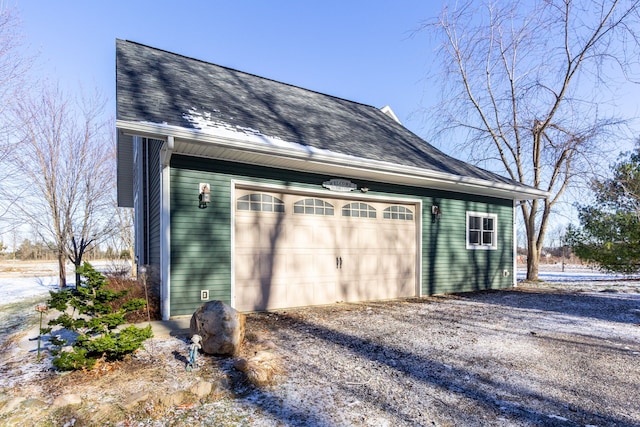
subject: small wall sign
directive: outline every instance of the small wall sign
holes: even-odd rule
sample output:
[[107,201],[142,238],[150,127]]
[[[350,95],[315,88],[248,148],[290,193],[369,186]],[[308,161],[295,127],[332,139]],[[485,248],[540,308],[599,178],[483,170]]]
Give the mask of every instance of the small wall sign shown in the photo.
[[322,186],[332,191],[345,192],[349,192],[356,189],[357,185],[348,180],[342,179],[331,179],[331,180],[323,182]]

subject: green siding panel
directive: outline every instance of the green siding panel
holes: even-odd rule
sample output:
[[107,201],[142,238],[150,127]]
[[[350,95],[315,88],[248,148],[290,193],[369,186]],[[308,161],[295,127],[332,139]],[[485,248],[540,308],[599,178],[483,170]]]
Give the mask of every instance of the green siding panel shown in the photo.
[[[191,314],[204,302],[200,300],[200,289],[210,290],[210,298],[231,303],[231,210],[233,206],[231,199],[231,180],[323,190],[322,182],[336,177],[175,155],[173,155],[171,166],[171,315]],[[422,274],[421,293],[426,295],[508,287],[513,284],[513,207],[511,200],[497,199],[429,189],[355,180],[359,185],[369,187],[368,195],[418,199],[423,202],[422,223]],[[466,211],[498,214],[497,250],[466,250]],[[198,209],[198,185],[202,182],[211,184],[211,202],[206,209]],[[437,204],[443,212],[440,221],[432,222],[431,208]],[[504,277],[503,270],[509,271],[509,276]]]
[[149,257],[148,263],[151,265],[160,266],[160,249],[161,245],[160,240],[161,235],[160,226],[160,207],[161,181],[160,150],[164,141],[149,139],[148,144],[149,168],[149,185],[150,189],[149,196]]

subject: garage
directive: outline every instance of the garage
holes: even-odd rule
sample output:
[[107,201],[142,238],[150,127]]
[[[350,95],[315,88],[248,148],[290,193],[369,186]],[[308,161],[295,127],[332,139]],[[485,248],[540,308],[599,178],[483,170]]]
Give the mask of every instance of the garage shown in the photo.
[[389,106],[379,108],[125,40],[116,41],[116,79],[118,158],[118,205],[135,209],[136,262],[148,270],[161,302],[162,318],[191,314],[207,300],[218,300],[244,311],[373,300],[513,287],[516,263],[514,213],[522,200],[545,199],[549,193],[532,188],[447,155],[404,127]]
[[386,200],[358,195],[323,194],[240,187],[235,189],[234,240],[234,307],[241,311],[249,311],[334,303],[339,301],[354,302],[414,296],[418,294],[417,260],[419,252],[418,223],[420,204]]

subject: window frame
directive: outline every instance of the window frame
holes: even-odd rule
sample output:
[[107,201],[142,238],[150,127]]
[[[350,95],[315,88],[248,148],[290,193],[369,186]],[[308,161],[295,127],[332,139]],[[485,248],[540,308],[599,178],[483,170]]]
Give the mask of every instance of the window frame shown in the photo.
[[[329,216],[334,216],[335,209],[334,205],[326,201],[319,198],[310,197],[298,200],[293,204],[293,215],[306,215]],[[302,211],[297,211],[302,208]]]
[[[285,206],[283,200],[280,199],[270,194],[258,192],[250,193],[236,198],[236,211],[253,212],[261,212],[279,214],[285,214]],[[248,209],[239,207],[241,203],[245,204],[249,207]],[[271,209],[264,209],[268,206]],[[256,196],[260,196],[258,201]],[[259,209],[255,209],[255,207],[259,207]]]
[[[466,214],[465,235],[466,245],[466,249],[473,250],[497,250],[498,240],[498,215],[493,213],[479,212],[467,211]],[[479,232],[480,243],[471,243],[470,238],[470,233],[473,231]],[[471,229],[470,218],[480,218],[480,228],[475,229]],[[493,222],[493,230],[487,231],[485,229],[485,219],[491,219]],[[489,244],[484,243],[484,237],[486,233],[490,233],[492,237],[492,242]]]
[[[354,201],[346,203],[342,207],[340,216],[343,218],[358,218],[373,219],[377,219],[377,209],[373,206],[366,202],[360,201]],[[353,215],[352,212],[357,212],[357,215]],[[368,215],[360,215],[364,212]]]
[[415,216],[413,210],[404,206],[400,205],[391,205],[383,209],[382,214],[382,219],[386,220],[399,221],[415,221]]

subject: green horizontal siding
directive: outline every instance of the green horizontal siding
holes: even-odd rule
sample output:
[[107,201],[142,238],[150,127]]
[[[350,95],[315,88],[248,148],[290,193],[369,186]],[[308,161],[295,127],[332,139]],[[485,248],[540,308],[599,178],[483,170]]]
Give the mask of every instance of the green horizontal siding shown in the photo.
[[[422,290],[423,294],[448,293],[507,287],[512,284],[513,254],[512,239],[513,235],[512,212],[511,202],[507,205],[450,199],[438,202],[443,212],[442,217],[438,222],[432,223],[431,215],[426,206],[423,215],[423,277]],[[498,244],[496,250],[466,249],[466,215],[468,211],[497,214],[498,218],[497,232]],[[509,277],[502,276],[504,269],[509,271]]]
[[[300,188],[323,190],[322,182],[336,177],[174,155],[171,164],[171,315],[192,314],[200,304],[200,290],[205,289],[210,292],[210,300],[217,299],[231,303],[231,211],[233,207],[231,199],[231,180],[238,180]],[[513,246],[512,201],[422,188],[402,186],[352,179],[361,186],[369,187],[368,195],[418,199],[423,201],[422,272],[422,295],[507,287],[512,284],[512,277],[503,277],[503,269],[513,274]],[[493,213],[498,214],[498,250],[466,250],[466,211]],[[202,182],[211,184],[211,202],[206,209],[198,209],[198,185]],[[431,205],[438,205],[444,213],[438,222],[432,223]]]
[[147,264],[154,266],[160,266],[160,238],[161,234],[160,227],[160,195],[161,181],[160,152],[163,142],[152,139],[148,141],[148,152],[149,182],[148,184],[150,189],[149,194],[149,250]]

